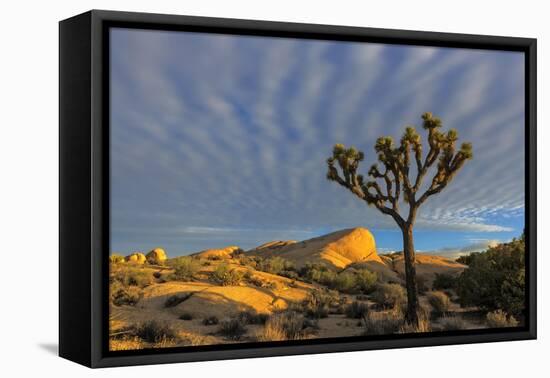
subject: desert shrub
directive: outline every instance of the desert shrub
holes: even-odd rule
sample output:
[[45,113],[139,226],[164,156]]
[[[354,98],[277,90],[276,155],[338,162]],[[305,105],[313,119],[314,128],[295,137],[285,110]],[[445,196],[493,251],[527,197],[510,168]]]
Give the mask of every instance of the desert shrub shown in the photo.
[[327,285],[332,289],[337,290],[341,292],[348,293],[353,292],[355,289],[357,284],[356,277],[353,273],[347,272],[343,272],[338,274],[337,274],[333,281],[331,285]]
[[357,289],[364,293],[371,294],[375,289],[378,278],[377,274],[366,269],[359,269],[356,274],[356,279]]
[[470,264],[477,256],[481,254],[480,252],[473,252],[468,255],[464,255],[457,258],[455,261],[462,264],[466,265],[470,265]]
[[399,312],[393,311],[391,312],[369,312],[363,321],[365,329],[364,332],[365,335],[383,335],[397,333],[404,322],[402,314]]
[[192,314],[188,313],[183,313],[179,318],[180,320],[184,320],[188,321],[193,319],[193,318]]
[[314,331],[318,326],[316,322],[305,318],[299,314],[293,311],[285,311],[287,312],[278,313],[270,317],[263,328],[259,332],[255,337],[260,341],[270,341],[293,340],[303,339],[307,334]]
[[455,315],[448,315],[442,317],[438,319],[439,325],[439,330],[443,331],[462,330],[467,328],[466,322],[460,317]]
[[160,322],[155,320],[151,320],[141,324],[136,327],[134,331],[136,336],[147,342],[152,343],[159,343],[167,340],[171,340],[176,339],[176,334],[170,326],[165,323]]
[[454,289],[456,286],[456,279],[453,275],[444,273],[436,273],[435,276],[432,286],[434,290],[447,290]]
[[258,313],[254,311],[243,311],[238,314],[237,319],[241,321],[242,323],[247,324],[265,324],[269,316],[268,314],[260,313]]
[[419,294],[425,294],[428,290],[428,283],[426,278],[422,276],[418,275],[416,277],[417,289]]
[[328,316],[331,303],[335,301],[335,297],[330,292],[326,291],[316,290],[312,290],[308,295],[306,299],[302,303],[302,310],[305,316],[307,317],[316,319],[329,317]]
[[226,320],[221,322],[217,333],[231,340],[239,340],[247,331],[245,325],[238,319],[232,319]]
[[371,297],[374,302],[381,306],[385,308],[389,308],[402,307],[405,302],[406,304],[406,296],[405,289],[401,285],[397,284],[379,284],[374,292],[373,292]]
[[224,263],[218,265],[212,274],[211,279],[216,283],[222,286],[235,286],[241,283],[244,274],[240,271],[235,269],[230,268],[228,264]]
[[112,265],[113,264],[123,263],[125,260],[124,256],[117,254],[111,254],[109,257],[109,261]]
[[511,315],[509,315],[505,312],[501,310],[497,310],[492,312],[487,313],[486,318],[488,327],[493,328],[518,327],[518,321]]
[[482,253],[473,254],[469,255],[468,266],[457,279],[456,290],[461,306],[475,306],[487,311],[494,311],[499,309],[514,316],[520,315],[524,312],[525,304],[525,246],[523,238],[493,247]]
[[297,272],[292,270],[283,270],[278,274],[284,277],[286,277],[290,279],[295,280],[299,278],[299,276]]
[[174,307],[185,301],[190,298],[193,294],[194,293],[184,293],[186,294],[174,295],[173,295],[167,298],[164,304],[164,307],[167,308]]
[[420,333],[431,332],[432,330],[430,319],[427,313],[419,311],[418,320],[418,324],[414,325],[406,322],[403,322],[399,328],[398,333]]
[[145,270],[139,268],[129,267],[123,267],[125,268],[116,271],[111,277],[111,281],[117,281],[124,286],[134,286],[138,287],[143,288],[150,285],[154,282],[152,274]]
[[141,298],[141,292],[138,288],[132,287],[126,288],[114,288],[111,293],[111,303],[116,306],[120,306],[125,305],[134,306],[138,303]]
[[202,322],[204,326],[216,325],[219,323],[219,319],[215,316],[209,316],[211,317],[204,318]]
[[448,312],[450,304],[450,300],[448,296],[444,292],[440,291],[433,291],[428,294],[428,301],[436,313],[441,314]]
[[329,281],[333,280],[335,274],[331,271],[325,266],[321,264],[315,263],[311,263],[307,262],[298,272],[299,274],[306,282],[321,282],[322,273],[326,273]]
[[277,256],[277,257],[270,258],[262,260],[257,265],[257,269],[261,270],[265,272],[275,274],[279,274],[284,271],[295,271],[296,268],[292,262],[285,259]]
[[156,279],[157,279],[161,278],[162,274],[160,271],[156,271],[153,273],[153,277]]
[[195,275],[199,272],[200,268],[200,261],[192,257],[188,256],[184,256],[169,260],[166,263],[174,269],[172,277],[174,280],[183,281],[189,281],[193,279]]
[[367,304],[355,301],[350,304],[346,306],[345,311],[346,317],[354,319],[361,319],[365,317],[368,313],[369,312],[369,308]]

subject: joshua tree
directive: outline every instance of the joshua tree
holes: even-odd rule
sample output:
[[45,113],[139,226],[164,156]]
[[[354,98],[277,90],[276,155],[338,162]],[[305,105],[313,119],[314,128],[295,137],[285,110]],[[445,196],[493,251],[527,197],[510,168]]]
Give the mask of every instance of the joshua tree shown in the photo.
[[[357,172],[360,162],[364,160],[365,154],[353,147],[347,148],[341,144],[335,144],[331,157],[327,159],[328,169],[327,178],[340,184],[369,205],[373,205],[381,212],[392,217],[402,231],[407,295],[407,306],[406,321],[412,324],[418,324],[418,298],[415,263],[415,253],[413,239],[413,228],[419,207],[430,197],[442,191],[451,181],[467,160],[473,157],[471,143],[463,143],[458,151],[454,148],[459,135],[455,129],[450,129],[446,134],[440,131],[442,124],[441,120],[430,113],[423,113],[423,127],[428,133],[427,140],[429,147],[428,153],[424,156],[421,138],[413,126],[407,127],[400,141],[400,145],[395,146],[392,137],[388,136],[378,138],[375,145],[375,150],[382,168],[374,163],[368,172],[369,180]],[[423,181],[430,169],[437,162],[430,185],[423,185]],[[401,198],[408,206],[408,214],[401,215],[399,208]],[[385,184],[385,191],[381,188]],[[416,167],[412,168],[413,163]]]

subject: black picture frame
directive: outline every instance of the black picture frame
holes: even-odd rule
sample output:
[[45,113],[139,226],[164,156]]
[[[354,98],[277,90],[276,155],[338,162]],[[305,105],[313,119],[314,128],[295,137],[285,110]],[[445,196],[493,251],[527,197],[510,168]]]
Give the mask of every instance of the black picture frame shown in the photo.
[[[59,25],[59,75],[60,175],[59,319],[59,356],[90,367],[102,367],[290,355],[395,348],[535,339],[537,326],[536,307],[536,39],[396,30],[260,21],[91,10],[83,14],[61,21]],[[109,80],[108,29],[116,26],[142,29],[175,30],[314,39],[376,42],[390,44],[455,47],[479,49],[520,51],[525,53],[525,112],[526,232],[527,295],[525,327],[521,328],[447,332],[434,332],[429,334],[373,336],[365,339],[329,339],[204,346],[124,352],[109,352],[107,346],[108,316],[107,312],[109,235]]]

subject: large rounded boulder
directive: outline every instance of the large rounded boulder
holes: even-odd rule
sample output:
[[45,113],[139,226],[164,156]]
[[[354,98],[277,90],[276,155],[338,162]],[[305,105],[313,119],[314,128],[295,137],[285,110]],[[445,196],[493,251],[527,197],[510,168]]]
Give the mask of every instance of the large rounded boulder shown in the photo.
[[125,257],[125,260],[130,263],[140,264],[144,264],[146,261],[147,260],[145,255],[143,253],[139,252],[135,252]]
[[163,263],[167,258],[167,256],[165,252],[162,248],[156,248],[152,250],[146,255],[147,262],[150,264],[158,265]]

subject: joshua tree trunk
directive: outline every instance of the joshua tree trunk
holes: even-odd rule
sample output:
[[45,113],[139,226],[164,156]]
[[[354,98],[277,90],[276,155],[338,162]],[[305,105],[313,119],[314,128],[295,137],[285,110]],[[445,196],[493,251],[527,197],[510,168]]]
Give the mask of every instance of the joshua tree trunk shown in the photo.
[[[456,147],[458,133],[454,128],[445,133],[439,131],[442,125],[441,120],[430,113],[423,113],[423,127],[428,133],[427,143],[429,150],[424,156],[421,138],[413,126],[406,127],[399,146],[395,145],[392,137],[381,137],[376,140],[375,149],[382,169],[375,162],[368,171],[369,180],[357,172],[360,162],[364,160],[364,153],[352,147],[347,148],[342,144],[336,144],[333,148],[332,156],[327,159],[328,170],[326,178],[344,187],[369,205],[373,205],[381,212],[392,217],[401,229],[403,236],[403,248],[405,268],[405,276],[408,302],[407,306],[406,319],[409,324],[418,326],[418,311],[419,307],[415,263],[415,254],[413,240],[413,227],[418,209],[428,198],[441,192],[451,181],[455,175],[473,155],[471,143],[463,143],[457,152]],[[425,191],[421,194],[424,178],[432,166],[437,169]],[[409,203],[409,214],[404,218],[399,211],[400,202]],[[416,170],[409,169],[416,162]],[[416,171],[416,177],[410,174]]]
[[413,240],[412,224],[407,223],[402,227],[403,241],[403,250],[404,256],[407,297],[407,307],[406,318],[407,322],[414,325],[418,324],[418,297],[416,277],[415,258],[415,254]]

